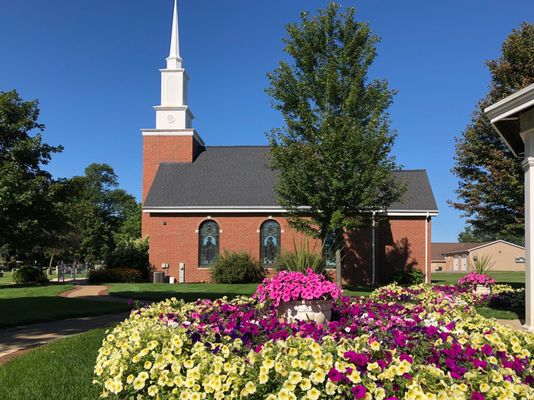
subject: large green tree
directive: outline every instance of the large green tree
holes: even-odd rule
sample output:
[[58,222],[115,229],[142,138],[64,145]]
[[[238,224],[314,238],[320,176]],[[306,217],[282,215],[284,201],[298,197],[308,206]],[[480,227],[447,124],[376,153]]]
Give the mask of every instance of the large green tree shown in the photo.
[[61,255],[79,262],[99,263],[110,258],[118,244],[140,238],[140,207],[133,196],[118,187],[118,178],[112,167],[106,164],[91,164],[85,170],[85,174],[81,176],[76,176],[64,182],[64,195],[68,200],[63,205],[63,210],[69,221],[71,228],[65,239],[64,251]]
[[64,228],[63,219],[58,206],[60,187],[43,168],[50,161],[53,154],[63,150],[60,146],[56,147],[43,143],[42,136],[44,126],[38,122],[39,110],[37,101],[24,101],[16,91],[0,92],[0,244],[6,257],[29,261],[33,253],[55,243],[60,232]]
[[389,117],[386,111],[390,105],[394,94],[385,80],[367,80],[368,71],[377,54],[376,45],[379,39],[366,24],[355,20],[355,10],[350,8],[343,12],[338,4],[332,3],[325,9],[320,10],[315,17],[302,12],[300,24],[294,23],[287,25],[288,37],[284,39],[285,51],[292,61],[282,61],[268,77],[270,85],[266,92],[273,97],[273,107],[282,113],[286,126],[270,131],[269,137],[271,148],[270,161],[273,168],[279,171],[279,180],[276,186],[279,203],[288,210],[291,224],[300,230],[324,239],[328,232],[359,227],[367,223],[372,211],[384,210],[401,195],[402,189],[395,180],[392,171],[398,167],[390,153],[396,134],[390,127]]
[[503,239],[518,243],[524,242],[524,177],[520,164],[495,131],[483,113],[484,108],[529,85],[534,83],[534,25],[523,23],[519,29],[513,30],[503,44],[500,58],[488,61],[487,65],[491,74],[490,91],[478,104],[472,116],[472,120],[460,137],[456,139],[455,165],[452,171],[460,180],[456,191],[458,200],[450,203],[456,208],[462,211],[467,219],[467,232],[462,236],[469,236],[471,240]]

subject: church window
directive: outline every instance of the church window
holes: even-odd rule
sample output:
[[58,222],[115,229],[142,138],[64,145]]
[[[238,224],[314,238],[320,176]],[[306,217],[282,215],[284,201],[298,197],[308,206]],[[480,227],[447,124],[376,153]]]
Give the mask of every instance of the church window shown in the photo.
[[275,220],[270,220],[265,222],[261,225],[260,232],[260,257],[263,267],[269,267],[273,266],[277,258],[280,253],[280,242],[281,232],[280,225]]
[[210,220],[202,223],[199,230],[199,262],[200,266],[209,266],[219,254],[219,225],[214,221]]
[[327,268],[336,268],[336,250],[338,249],[339,245],[336,240],[336,235],[334,232],[330,232],[324,240],[323,245],[323,255],[325,262]]

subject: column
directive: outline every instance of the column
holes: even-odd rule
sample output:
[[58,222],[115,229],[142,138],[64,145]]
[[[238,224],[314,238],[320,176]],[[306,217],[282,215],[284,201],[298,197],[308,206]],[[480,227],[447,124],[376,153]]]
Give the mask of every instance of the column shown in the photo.
[[534,298],[533,294],[534,274],[534,259],[533,255],[534,247],[534,128],[522,134],[525,145],[525,158],[522,164],[525,174],[525,248],[526,252],[525,275],[526,300],[525,302],[526,312],[524,329],[534,331]]

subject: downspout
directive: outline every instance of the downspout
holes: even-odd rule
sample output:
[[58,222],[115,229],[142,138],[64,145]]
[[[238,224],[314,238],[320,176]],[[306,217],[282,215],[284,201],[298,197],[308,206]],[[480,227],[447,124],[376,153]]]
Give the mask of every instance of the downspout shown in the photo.
[[372,218],[372,250],[371,248],[372,254],[372,279],[371,284],[374,285],[376,284],[376,250],[375,252],[376,244],[376,222],[375,217],[376,213],[377,212],[373,211]]
[[429,214],[428,210],[426,215],[425,222],[425,283],[430,283],[428,271],[428,236]]

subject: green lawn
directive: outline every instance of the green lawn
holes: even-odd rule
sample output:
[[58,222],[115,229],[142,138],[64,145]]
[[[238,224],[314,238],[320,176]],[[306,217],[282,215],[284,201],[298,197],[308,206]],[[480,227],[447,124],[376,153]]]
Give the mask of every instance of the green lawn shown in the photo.
[[[512,286],[517,288],[524,287],[525,279],[525,272],[491,272],[488,274],[495,278],[496,282],[502,284],[508,284]],[[459,278],[460,278],[466,274],[464,273],[433,272],[432,275],[432,282],[440,284],[452,284],[457,282]]]
[[[142,300],[159,301],[167,298],[174,297],[188,301],[194,301],[200,298],[208,298],[212,299],[224,296],[233,297],[240,295],[250,295],[255,292],[256,284],[225,285],[209,284],[181,284],[177,285],[144,283],[136,284],[122,284],[111,284],[110,293],[117,296]],[[498,319],[519,319],[524,318],[524,309],[503,310],[486,307],[479,307],[478,312],[482,315],[489,318],[494,317]],[[524,286],[524,273],[520,272],[494,272],[490,274],[494,276],[498,283],[505,283],[510,284],[515,287],[520,287]],[[450,283],[456,283],[459,278],[465,274],[458,273],[434,273],[432,282],[441,284]],[[352,296],[367,296],[375,289],[370,286],[360,285],[362,286],[352,286],[344,288],[344,294]]]
[[0,367],[0,399],[27,400],[47,399],[62,400],[87,400],[99,398],[99,388],[92,384],[93,370],[98,350],[104,336],[105,329],[98,329],[57,341],[15,358],[6,364]]
[[[525,309],[499,309],[487,307],[478,307],[477,312],[485,317],[489,318],[504,319],[508,320],[513,319],[524,319],[525,315]],[[525,281],[525,272],[491,272],[488,274],[495,278],[496,282],[502,284],[508,284],[516,288],[520,288],[524,287]],[[454,273],[436,272],[432,274],[432,282],[440,284],[452,284],[457,282],[459,278],[465,275],[465,273]]]
[[3,285],[9,285],[13,283],[12,280],[12,274],[9,270],[9,272],[5,272],[3,273],[3,277],[0,277],[0,286]]
[[54,285],[27,287],[12,287],[6,286],[0,287],[0,307],[2,317],[0,319],[0,328],[6,327],[75,317],[115,313],[125,311],[130,308],[126,304],[91,301],[76,299],[69,299],[56,296],[61,292],[72,289],[75,285],[67,284],[55,284]]
[[487,307],[477,307],[477,312],[481,315],[487,318],[493,318],[505,320],[510,320],[517,319],[524,320],[525,316],[525,308],[517,309],[519,308],[509,309],[499,309]]
[[[212,299],[219,298],[224,296],[233,297],[240,295],[251,295],[256,291],[257,284],[220,284],[202,283],[180,284],[175,285],[165,284],[139,283],[133,284],[117,283],[112,285],[109,293],[116,296],[144,300],[157,301],[172,297],[174,297],[188,301],[195,301],[199,298],[205,298]],[[360,295],[367,295],[372,292],[372,288],[362,286],[360,287],[353,287],[344,291],[345,294],[353,296]]]

